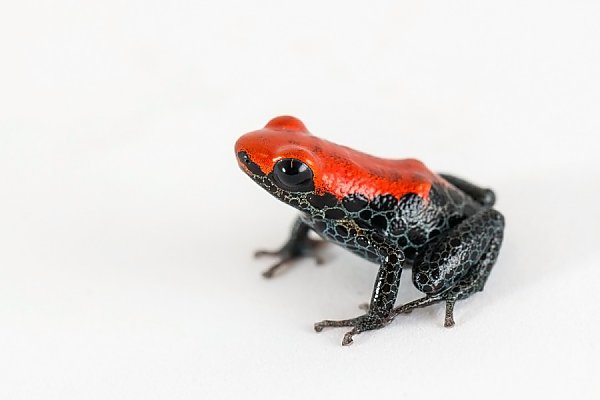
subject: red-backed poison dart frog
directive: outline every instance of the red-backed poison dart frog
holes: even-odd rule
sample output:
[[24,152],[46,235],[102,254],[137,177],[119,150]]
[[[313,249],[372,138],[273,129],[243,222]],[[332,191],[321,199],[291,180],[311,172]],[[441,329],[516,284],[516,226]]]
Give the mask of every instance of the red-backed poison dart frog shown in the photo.
[[[368,310],[364,315],[344,320],[325,320],[315,324],[314,329],[319,332],[326,327],[352,327],[343,338],[342,345],[351,345],[354,335],[385,326],[400,314],[441,302],[446,304],[445,327],[454,326],[453,310],[455,302],[482,290],[498,255],[503,239],[504,217],[494,209],[495,195],[490,189],[481,188],[462,179],[449,175],[432,173],[422,162],[412,159],[392,160],[375,157],[319,138],[311,134],[300,120],[289,116],[273,118],[263,129],[244,134],[234,146],[240,168],[257,183],[277,198],[301,211],[286,243],[277,251],[259,251],[256,255],[274,255],[280,260],[263,274],[269,278],[283,265],[301,257],[316,257],[315,248],[321,241],[310,239],[308,233],[313,230],[326,241],[333,242],[370,261],[380,265]],[[413,283],[424,297],[400,306],[395,306],[402,270],[411,266]]]

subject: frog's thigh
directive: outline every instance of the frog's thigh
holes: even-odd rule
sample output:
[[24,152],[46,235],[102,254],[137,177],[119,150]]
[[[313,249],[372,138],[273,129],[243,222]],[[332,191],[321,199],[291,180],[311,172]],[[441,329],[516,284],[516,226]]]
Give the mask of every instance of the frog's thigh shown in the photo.
[[464,192],[471,197],[477,202],[484,206],[488,207],[492,207],[495,203],[495,196],[494,192],[490,189],[482,188],[471,183],[465,180],[451,175],[445,174],[440,174],[440,176]]
[[413,283],[417,289],[429,296],[449,291],[450,298],[459,299],[467,297],[474,292],[482,290],[486,280],[497,257],[503,236],[504,220],[502,215],[494,209],[483,209],[456,226],[418,254],[413,267]]

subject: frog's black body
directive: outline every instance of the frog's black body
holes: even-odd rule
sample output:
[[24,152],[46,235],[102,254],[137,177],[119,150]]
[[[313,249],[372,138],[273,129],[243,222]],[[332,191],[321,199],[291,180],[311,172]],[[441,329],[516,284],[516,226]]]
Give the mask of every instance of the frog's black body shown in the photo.
[[[482,289],[495,262],[502,242],[504,223],[502,215],[492,208],[496,199],[492,190],[480,188],[461,179],[447,175],[437,175],[427,191],[420,193],[407,192],[398,197],[388,193],[370,198],[358,191],[341,197],[328,191],[317,192],[309,181],[302,182],[301,190],[295,191],[275,176],[273,171],[264,171],[244,149],[237,152],[240,162],[255,181],[276,197],[302,212],[294,224],[290,240],[277,252],[259,252],[281,256],[281,261],[264,274],[269,277],[284,263],[299,257],[313,254],[315,242],[308,238],[308,230],[313,230],[326,240],[337,244],[370,261],[380,264],[368,313],[353,319],[337,321],[326,320],[314,325],[317,332],[328,326],[352,326],[352,330],[345,335],[343,344],[351,344],[353,335],[363,331],[380,328],[390,322],[396,315],[442,301],[446,302],[446,326],[453,326],[453,309],[455,301],[465,298]],[[413,267],[413,284],[426,296],[413,302],[394,308],[402,270],[407,267]]]
[[[302,221],[308,225],[327,240],[338,243],[362,257],[374,262],[379,262],[379,257],[375,248],[371,245],[365,245],[363,240],[353,231],[349,233],[346,227],[352,220],[356,225],[356,229],[372,230],[384,236],[402,250],[405,256],[405,266],[412,266],[418,253],[421,249],[437,239],[441,232],[445,232],[472,215],[482,207],[469,197],[452,187],[444,187],[440,185],[433,185],[430,194],[429,202],[425,202],[420,196],[411,193],[404,196],[398,201],[393,196],[379,196],[370,201],[359,196],[346,197],[332,207],[325,206],[319,210],[314,205],[321,206],[324,202],[312,202],[310,211],[301,215]],[[332,219],[325,216],[334,213],[342,218]],[[333,199],[333,196],[325,196]]]

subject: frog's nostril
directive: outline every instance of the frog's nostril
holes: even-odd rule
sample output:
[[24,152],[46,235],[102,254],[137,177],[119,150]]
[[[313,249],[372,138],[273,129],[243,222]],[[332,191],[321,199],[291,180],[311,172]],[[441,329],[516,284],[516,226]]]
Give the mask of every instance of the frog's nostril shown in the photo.
[[238,152],[238,158],[243,162],[247,164],[251,163],[250,162],[250,160],[246,152],[242,151]]
[[238,153],[238,157],[241,163],[245,164],[246,168],[252,173],[256,175],[263,176],[265,175],[257,164],[253,162],[245,151],[241,151],[239,152]]

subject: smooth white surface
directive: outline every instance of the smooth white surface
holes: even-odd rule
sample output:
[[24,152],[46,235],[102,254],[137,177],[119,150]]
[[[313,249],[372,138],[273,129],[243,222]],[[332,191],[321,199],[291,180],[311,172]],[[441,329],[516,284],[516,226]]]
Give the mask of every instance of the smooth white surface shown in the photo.
[[[600,316],[599,213],[600,56],[600,4],[596,1],[489,1],[363,2],[179,2],[114,1],[94,2],[3,2],[0,15],[0,399],[137,399],[308,398],[599,398]],[[443,329],[443,307],[433,307],[402,317],[383,330],[359,335],[351,348],[341,348],[342,329],[315,334],[311,325],[320,319],[353,317],[361,312],[356,306],[369,298],[377,267],[331,246],[327,251],[328,266],[317,267],[307,260],[271,282],[259,277],[271,260],[252,260],[253,249],[277,247],[285,238],[295,212],[262,191],[238,170],[232,148],[236,138],[279,114],[297,114],[316,135],[384,157],[420,157],[433,169],[451,172],[495,189],[507,221],[504,249],[484,293],[456,305],[456,328]],[[419,296],[405,272],[399,302]]]

